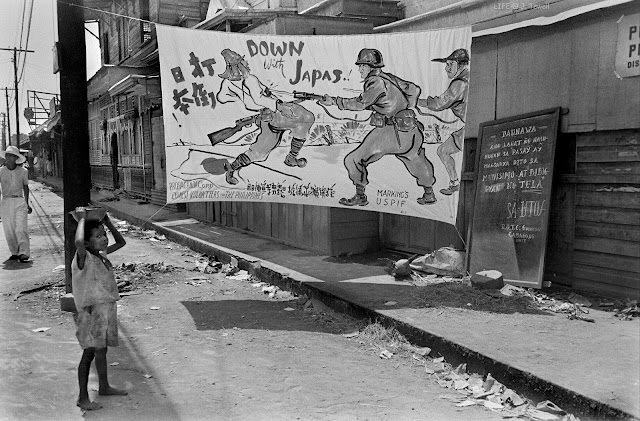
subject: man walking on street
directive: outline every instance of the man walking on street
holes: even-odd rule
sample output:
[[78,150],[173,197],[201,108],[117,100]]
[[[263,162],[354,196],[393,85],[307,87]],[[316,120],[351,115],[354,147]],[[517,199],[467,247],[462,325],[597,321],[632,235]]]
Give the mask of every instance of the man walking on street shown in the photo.
[[30,255],[30,246],[27,217],[32,211],[29,202],[28,170],[19,165],[27,160],[15,146],[8,146],[5,152],[1,150],[0,154],[5,160],[4,166],[0,168],[0,190],[2,197],[0,204],[0,214],[2,218],[3,228],[8,247],[11,253],[9,260],[14,260],[22,262],[28,262]]

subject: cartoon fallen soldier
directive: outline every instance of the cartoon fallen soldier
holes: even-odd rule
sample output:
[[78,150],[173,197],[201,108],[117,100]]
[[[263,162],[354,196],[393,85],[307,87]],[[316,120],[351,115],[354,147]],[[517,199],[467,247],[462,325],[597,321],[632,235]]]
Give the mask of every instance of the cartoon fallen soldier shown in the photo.
[[223,80],[216,97],[220,104],[238,101],[242,102],[247,110],[254,111],[259,113],[246,119],[237,120],[235,127],[223,129],[209,135],[212,145],[218,143],[233,135],[247,125],[254,124],[259,125],[260,131],[255,141],[246,152],[239,154],[231,164],[227,164],[225,176],[227,183],[234,185],[238,183],[238,179],[233,175],[236,171],[255,162],[261,162],[267,159],[269,155],[280,143],[285,132],[289,131],[292,135],[291,148],[284,161],[287,166],[294,167],[304,167],[307,163],[306,159],[297,157],[315,120],[314,114],[296,102],[284,102],[277,98],[255,75],[251,74],[249,66],[243,56],[229,49],[224,49],[221,53],[226,63],[226,69],[224,73],[219,75]]
[[364,190],[369,182],[367,166],[387,155],[394,155],[400,160],[419,185],[423,187],[425,193],[416,200],[421,205],[433,204],[437,201],[432,188],[435,182],[433,163],[427,159],[422,145],[424,140],[422,123],[417,120],[413,109],[420,94],[420,87],[380,69],[384,66],[382,54],[376,49],[363,48],[359,53],[356,64],[364,81],[364,90],[358,97],[348,98],[324,96],[317,103],[324,106],[336,106],[340,109],[358,111],[367,109],[373,111],[369,122],[374,128],[366,135],[361,144],[344,158],[344,164],[356,191],[352,198],[340,198],[339,203],[346,206],[367,206],[368,200]]

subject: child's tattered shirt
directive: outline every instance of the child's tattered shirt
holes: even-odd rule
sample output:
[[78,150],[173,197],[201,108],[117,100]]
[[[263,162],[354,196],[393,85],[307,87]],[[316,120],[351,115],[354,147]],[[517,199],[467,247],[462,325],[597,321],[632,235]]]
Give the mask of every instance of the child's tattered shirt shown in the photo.
[[109,262],[107,260],[108,268],[101,258],[87,251],[83,269],[78,268],[77,253],[74,257],[72,264],[72,290],[76,307],[79,309],[96,304],[101,303],[115,302],[120,299],[113,271]]

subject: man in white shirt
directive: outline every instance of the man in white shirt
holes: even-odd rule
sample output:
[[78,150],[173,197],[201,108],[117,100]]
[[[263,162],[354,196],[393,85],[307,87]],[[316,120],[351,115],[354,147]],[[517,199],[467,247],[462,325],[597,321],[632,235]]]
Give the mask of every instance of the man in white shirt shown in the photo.
[[32,210],[29,204],[28,170],[19,165],[25,162],[26,158],[20,153],[18,148],[10,145],[5,151],[1,151],[0,154],[5,160],[4,166],[0,167],[0,190],[2,197],[0,204],[0,212],[4,231],[7,244],[11,253],[9,260],[13,260],[25,263],[30,259],[30,244],[28,231],[27,216]]

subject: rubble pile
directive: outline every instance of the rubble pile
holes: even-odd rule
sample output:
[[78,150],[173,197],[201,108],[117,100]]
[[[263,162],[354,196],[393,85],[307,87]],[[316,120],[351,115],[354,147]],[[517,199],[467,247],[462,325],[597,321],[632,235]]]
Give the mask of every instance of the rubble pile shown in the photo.
[[447,283],[451,283],[464,284],[468,283],[468,277],[462,277],[440,276],[436,274],[425,274],[413,271],[410,275],[409,282],[415,286],[423,286],[440,284]]
[[[504,418],[557,421],[571,421],[579,419],[549,401],[545,401],[535,404],[499,382],[489,374],[484,378],[477,374],[467,374],[466,369],[466,364],[461,364],[454,368],[449,364],[445,362],[442,356],[431,360],[424,359],[425,372],[431,376],[442,388],[449,389],[454,393],[440,395],[440,398],[448,400],[454,403],[459,407],[482,406],[500,414]],[[417,355],[413,359],[420,359]]]
[[630,300],[625,308],[620,309],[618,308],[614,308],[613,312],[615,312],[614,316],[620,319],[626,321],[631,320],[635,317],[640,317],[640,308],[638,307],[637,300]]
[[[413,257],[407,259],[401,259],[391,263],[389,272],[399,280],[405,281],[417,287],[445,287],[450,284],[451,294],[459,294],[466,292],[467,297],[471,291],[477,291],[477,302],[484,308],[496,305],[524,306],[532,310],[548,311],[566,315],[567,319],[595,323],[595,319],[589,317],[590,309],[595,308],[599,310],[613,312],[615,317],[621,320],[628,321],[640,316],[640,311],[637,300],[624,299],[612,300],[601,299],[599,304],[594,304],[587,298],[575,292],[568,290],[556,290],[549,292],[533,288],[525,288],[502,283],[502,275],[496,271],[485,272],[497,272],[495,276],[487,277],[487,282],[483,283],[478,273],[473,276],[461,276],[454,273],[442,274],[444,268],[450,271],[455,265],[442,258],[443,263],[438,263],[439,267],[434,269],[433,262],[426,264],[424,259]],[[429,306],[439,305],[434,299],[438,293],[443,298],[447,298],[444,289],[429,290]],[[432,257],[440,255],[444,248],[425,257],[438,261]],[[455,257],[458,256],[449,249],[448,253]],[[493,304],[485,298],[490,297],[494,299]],[[450,300],[445,300],[444,305],[451,304]],[[496,285],[504,285],[499,288],[493,285],[494,279]],[[452,260],[451,256],[447,256],[448,260]],[[483,294],[484,299],[478,294]]]
[[499,414],[504,418],[540,421],[577,421],[578,418],[560,408],[552,402],[547,400],[535,404],[530,400],[504,385],[494,378],[490,373],[485,376],[475,373],[468,373],[466,363],[454,367],[441,356],[431,356],[433,350],[428,347],[417,347],[408,342],[405,337],[393,328],[386,328],[378,323],[367,325],[364,329],[343,336],[349,339],[358,339],[362,345],[367,340],[372,344],[381,359],[392,359],[400,357],[410,358],[416,364],[424,369],[425,373],[441,387],[448,391],[438,397],[454,403],[458,407],[481,406]]
[[147,284],[153,281],[156,273],[166,273],[173,272],[180,269],[179,267],[168,265],[163,262],[152,263],[128,262],[114,267],[114,272],[117,285],[120,293],[126,293],[131,292],[142,285]]
[[203,256],[196,258],[193,262],[194,266],[191,271],[194,271],[209,274],[216,273],[220,272],[223,268],[223,264],[214,258],[210,258],[204,254]]

